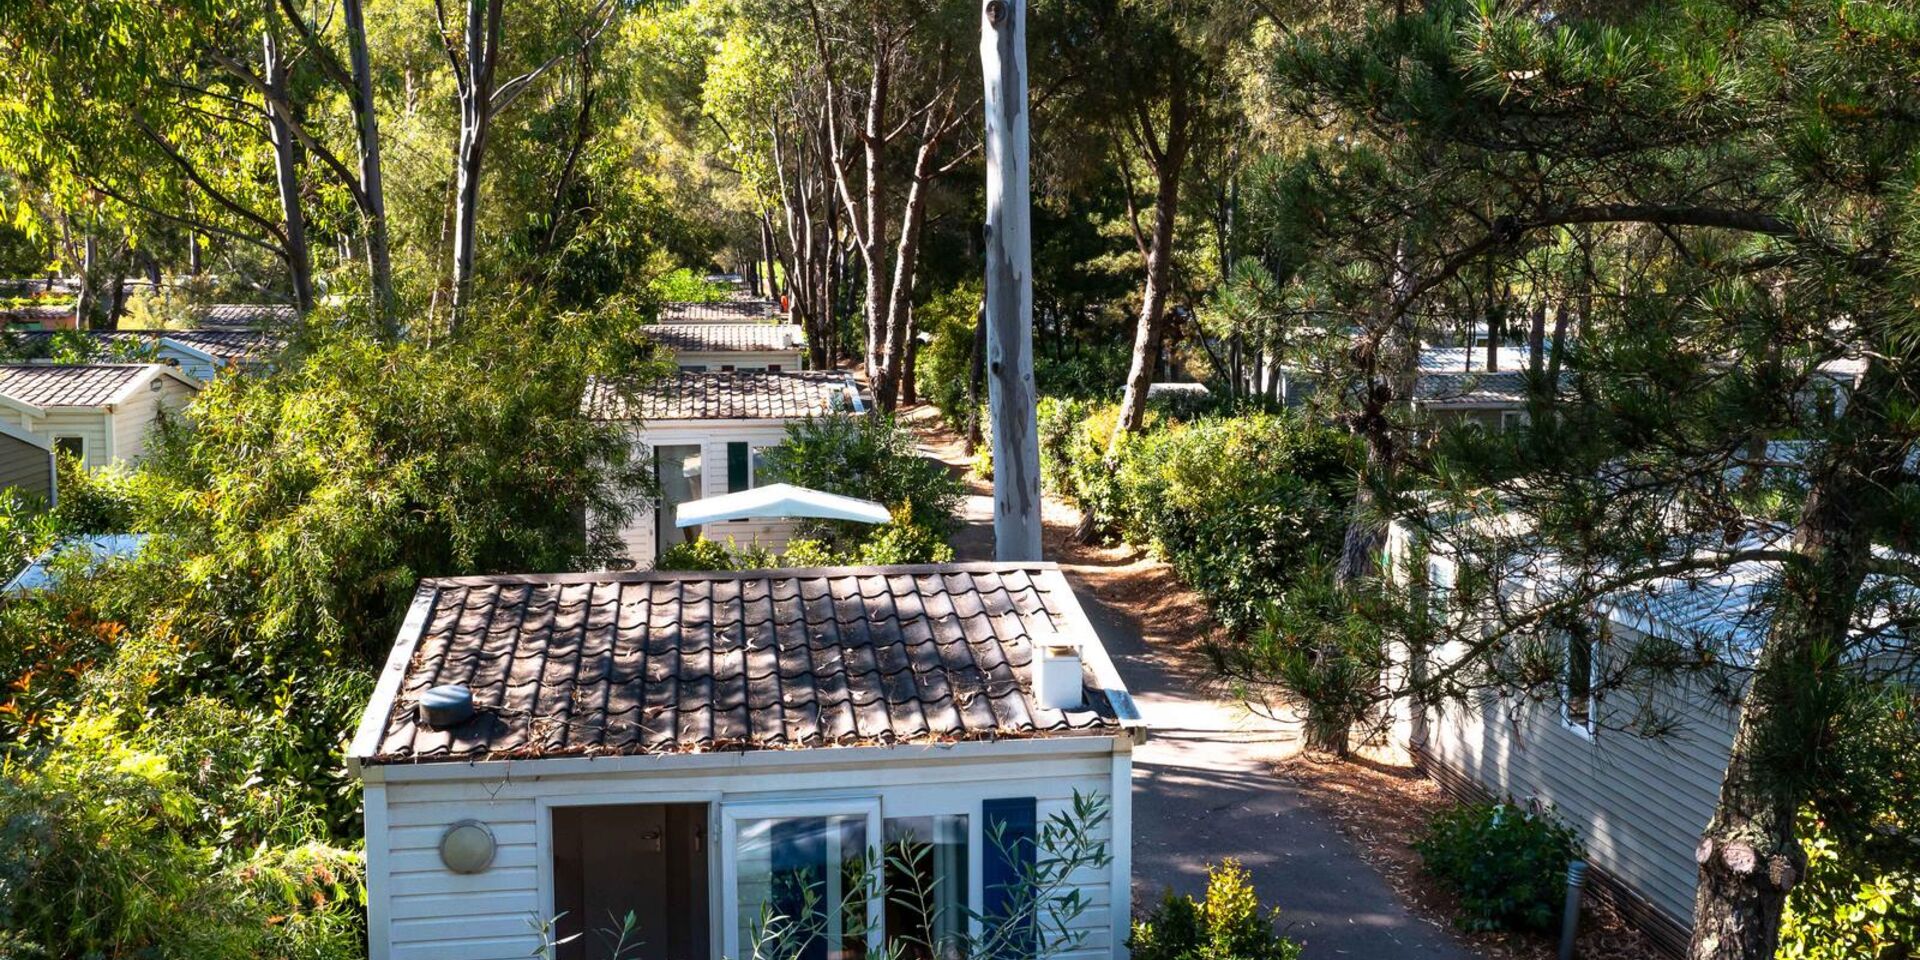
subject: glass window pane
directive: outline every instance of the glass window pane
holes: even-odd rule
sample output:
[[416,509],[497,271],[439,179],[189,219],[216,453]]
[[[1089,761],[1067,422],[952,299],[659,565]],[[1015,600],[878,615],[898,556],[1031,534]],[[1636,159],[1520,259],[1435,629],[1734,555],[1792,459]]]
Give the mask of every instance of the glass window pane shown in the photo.
[[703,475],[700,445],[668,445],[658,447],[655,452],[661,503],[656,515],[657,529],[657,551],[662,552],[680,543],[690,542],[698,536],[698,527],[681,528],[675,525],[678,505],[701,499]]
[[790,957],[799,960],[861,960],[866,956],[867,902],[860,894],[865,875],[866,825],[865,816],[827,816],[815,817],[743,819],[736,824],[738,931],[742,957]]
[[890,955],[909,960],[956,960],[964,955],[963,936],[966,928],[968,893],[968,819],[964,814],[886,819],[885,874],[887,900],[884,917]]

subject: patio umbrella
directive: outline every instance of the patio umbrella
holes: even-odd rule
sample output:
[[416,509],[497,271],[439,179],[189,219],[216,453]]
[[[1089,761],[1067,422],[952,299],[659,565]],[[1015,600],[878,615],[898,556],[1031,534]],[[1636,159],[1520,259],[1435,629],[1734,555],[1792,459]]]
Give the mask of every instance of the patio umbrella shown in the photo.
[[679,504],[676,511],[675,526],[686,527],[731,520],[777,518],[814,518],[883,524],[892,520],[889,510],[881,503],[781,483]]

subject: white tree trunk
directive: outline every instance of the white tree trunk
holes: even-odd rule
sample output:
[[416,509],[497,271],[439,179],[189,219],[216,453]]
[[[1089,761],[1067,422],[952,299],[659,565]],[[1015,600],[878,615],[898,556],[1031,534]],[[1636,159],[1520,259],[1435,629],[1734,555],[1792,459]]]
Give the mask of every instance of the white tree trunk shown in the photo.
[[1029,125],[1023,0],[985,0],[982,11],[980,48],[985,88],[986,225],[985,232],[987,353],[992,425],[995,555],[1001,561],[1039,561],[1042,548],[1041,501],[1032,345],[1031,207],[1028,160]]

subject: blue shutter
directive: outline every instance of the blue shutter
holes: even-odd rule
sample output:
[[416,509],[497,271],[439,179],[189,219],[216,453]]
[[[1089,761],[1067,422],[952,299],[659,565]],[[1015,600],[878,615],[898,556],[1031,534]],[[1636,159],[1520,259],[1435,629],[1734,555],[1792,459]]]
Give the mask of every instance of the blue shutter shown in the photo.
[[[1017,900],[1017,886],[1023,877],[1031,876],[1036,860],[1037,811],[1034,797],[988,799],[983,802],[983,836],[986,847],[983,863],[983,904],[985,921],[990,924],[1003,923],[1022,906]],[[1022,930],[1009,939],[1006,950],[996,960],[1022,960],[1036,956],[1038,946],[1033,916],[1021,920]]]
[[739,492],[750,488],[750,448],[747,442],[729,442],[727,446],[727,489],[729,493]]

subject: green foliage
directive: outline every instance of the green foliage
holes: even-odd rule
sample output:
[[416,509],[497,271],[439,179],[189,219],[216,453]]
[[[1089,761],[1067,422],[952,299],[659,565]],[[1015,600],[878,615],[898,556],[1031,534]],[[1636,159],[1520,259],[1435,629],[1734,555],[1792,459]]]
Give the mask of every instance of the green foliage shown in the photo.
[[1778,960],[1900,960],[1920,953],[1920,871],[1911,866],[1876,871],[1836,840],[1815,816],[1803,816],[1800,831],[1808,861],[1806,876],[1791,890],[1782,924]]
[[1805,876],[1790,890],[1778,956],[1787,960],[1900,959],[1920,953],[1920,847],[1912,834],[1920,819],[1920,759],[1912,747],[1920,738],[1920,694],[1898,687],[1864,691],[1841,716],[1832,740],[1834,755],[1825,767],[1830,771],[1800,819],[1799,828],[1808,863]]
[[917,328],[931,337],[916,353],[916,382],[921,398],[937,407],[950,426],[963,427],[968,415],[968,380],[973,369],[974,333],[981,307],[982,285],[978,280],[970,280],[931,298],[925,305],[915,308],[914,319]]
[[[883,503],[909,524],[923,529],[938,539],[950,535],[957,525],[956,513],[962,490],[961,483],[941,463],[919,455],[914,435],[887,415],[847,415],[812,418],[790,424],[783,443],[766,451],[765,467],[770,480]],[[815,522],[803,525],[803,536],[824,540],[836,551],[849,553],[875,529],[865,524]]]
[[874,528],[873,532],[859,544],[850,562],[861,565],[892,565],[949,562],[954,558],[953,549],[942,536],[929,528],[912,523],[910,519],[911,509],[897,511],[895,521]]
[[662,552],[653,569],[667,571],[726,571],[759,569],[779,566],[778,559],[766,549],[754,544],[742,548],[730,536],[724,544],[701,536],[692,540],[675,545]]
[[1290,701],[1305,706],[1306,745],[1342,756],[1347,755],[1354,726],[1365,718],[1373,706],[1391,642],[1408,635],[1413,608],[1392,585],[1374,582],[1343,587],[1335,584],[1330,569],[1317,565],[1297,576],[1290,587],[1263,610],[1257,624],[1242,641],[1213,650],[1219,672],[1253,689],[1275,687]]
[[726,285],[707,281],[702,274],[688,268],[679,268],[656,278],[649,284],[652,291],[662,302],[682,302],[719,303],[729,299],[731,292]]
[[1301,946],[1274,931],[1280,914],[1277,908],[1264,915],[1249,875],[1237,859],[1228,858],[1209,870],[1205,900],[1176,896],[1168,890],[1158,906],[1144,918],[1135,919],[1128,943],[1132,956],[1141,960],[1296,960],[1301,954]]
[[1556,923],[1564,903],[1565,869],[1581,852],[1575,832],[1548,813],[1534,814],[1512,805],[1483,803],[1458,806],[1435,817],[1414,847],[1422,856],[1424,869],[1459,897],[1462,910],[1455,923],[1465,930],[1501,930],[1546,931]]
[[129,742],[116,722],[94,715],[71,724],[53,748],[6,762],[0,774],[0,924],[13,938],[4,944],[14,956],[139,956],[201,960],[262,957],[345,958],[360,955],[359,856],[316,844],[255,848],[256,836],[238,830],[210,829],[208,799],[202,791],[207,777],[228,778],[218,788],[258,809],[269,790],[230,779],[240,772]]
[[1251,624],[1264,605],[1306,573],[1315,559],[1333,554],[1345,517],[1348,441],[1332,430],[1289,417],[1266,415],[1202,419],[1185,425],[1159,418],[1144,432],[1126,438],[1110,462],[1107,443],[1114,417],[1113,408],[1050,400],[1041,406],[1041,444],[1049,485],[1092,511],[1097,523],[1131,542],[1152,545],[1190,585],[1205,595],[1222,623],[1235,630]]

